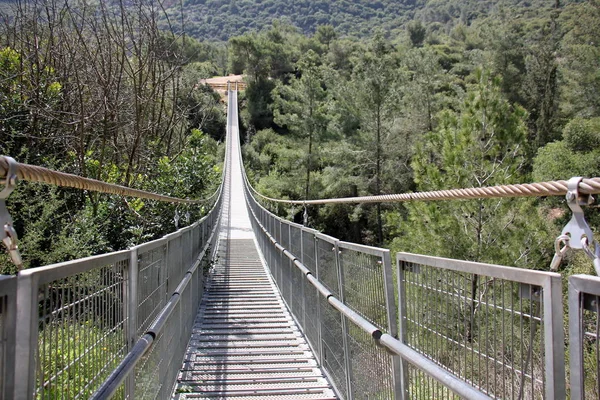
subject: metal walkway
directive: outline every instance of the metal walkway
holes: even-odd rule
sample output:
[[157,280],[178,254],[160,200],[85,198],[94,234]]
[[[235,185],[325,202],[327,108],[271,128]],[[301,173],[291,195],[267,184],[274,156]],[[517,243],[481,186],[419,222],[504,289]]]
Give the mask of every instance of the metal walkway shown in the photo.
[[228,132],[229,142],[229,167],[227,171],[217,263],[211,270],[206,283],[206,287],[174,393],[174,399],[247,399],[267,398],[272,399],[336,399],[330,385],[321,372],[310,349],[290,314],[258,251],[244,199],[240,161],[236,111],[230,114],[232,131]]

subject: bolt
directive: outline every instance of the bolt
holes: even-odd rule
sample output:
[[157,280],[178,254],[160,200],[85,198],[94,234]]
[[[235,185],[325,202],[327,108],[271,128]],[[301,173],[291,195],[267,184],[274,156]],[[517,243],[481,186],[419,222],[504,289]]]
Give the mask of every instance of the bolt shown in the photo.
[[575,200],[575,196],[576,197],[574,192],[569,191],[566,196],[567,201],[571,202]]

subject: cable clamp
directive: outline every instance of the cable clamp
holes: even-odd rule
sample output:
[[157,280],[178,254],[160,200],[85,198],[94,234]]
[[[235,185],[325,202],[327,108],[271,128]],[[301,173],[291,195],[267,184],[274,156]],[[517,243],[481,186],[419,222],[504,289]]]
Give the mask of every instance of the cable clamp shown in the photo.
[[583,178],[581,177],[573,177],[568,182],[568,191],[566,195],[567,203],[573,214],[571,219],[563,229],[561,235],[562,236],[566,235],[569,236],[568,244],[570,248],[577,249],[583,249],[584,247],[583,238],[587,238],[587,243],[592,243],[594,239],[592,231],[586,221],[582,207],[591,204],[594,200],[592,196],[588,194],[581,195],[578,189],[579,185]]
[[0,227],[3,227],[0,231],[0,239],[8,251],[12,261],[17,267],[19,271],[23,268],[23,262],[18,247],[18,236],[14,228],[12,219],[8,211],[6,204],[6,200],[14,190],[18,181],[17,172],[18,164],[12,157],[4,157],[8,163],[8,168],[6,176],[4,179],[0,180],[0,183],[5,186],[0,192]]

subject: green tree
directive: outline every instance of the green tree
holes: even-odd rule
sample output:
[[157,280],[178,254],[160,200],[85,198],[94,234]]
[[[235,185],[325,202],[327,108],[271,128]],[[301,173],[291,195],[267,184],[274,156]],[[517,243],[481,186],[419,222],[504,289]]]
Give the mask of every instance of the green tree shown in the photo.
[[417,47],[422,47],[425,39],[426,33],[426,27],[418,20],[411,20],[407,25],[407,30],[409,39],[412,46]]
[[327,93],[325,86],[326,67],[320,65],[320,60],[317,54],[310,49],[297,63],[300,77],[291,80],[289,85],[280,84],[275,88],[274,119],[278,125],[287,127],[291,132],[307,140],[306,171],[304,198],[309,199],[311,195],[311,172],[315,166],[314,147],[322,138],[326,131],[327,123]]
[[[381,35],[377,35],[371,43],[369,51],[364,54],[357,63],[354,70],[352,88],[356,104],[354,108],[359,114],[359,131],[362,137],[362,146],[367,156],[365,161],[367,177],[372,183],[370,187],[371,194],[376,195],[382,194],[384,184],[383,178],[387,152],[384,145],[390,137],[396,120],[400,100],[398,86],[398,64],[395,53],[390,45]],[[381,204],[377,203],[376,208],[377,243],[383,243],[383,225]]]
[[[469,88],[463,103],[458,111],[444,111],[437,129],[426,136],[425,140],[418,147],[412,164],[418,191],[422,191],[489,186],[522,182],[524,178],[522,173],[527,131],[525,110],[518,106],[513,106],[502,96],[499,79],[490,77],[489,72],[478,70],[475,74],[476,83]],[[458,259],[533,267],[538,267],[545,256],[541,250],[547,238],[544,234],[543,223],[531,201],[511,199],[504,200],[488,199],[466,201],[418,202],[407,204],[409,214],[404,237],[395,243],[416,252],[427,253]],[[479,276],[473,274],[471,284],[471,314],[475,312]],[[465,336],[472,339],[472,326],[468,325]]]

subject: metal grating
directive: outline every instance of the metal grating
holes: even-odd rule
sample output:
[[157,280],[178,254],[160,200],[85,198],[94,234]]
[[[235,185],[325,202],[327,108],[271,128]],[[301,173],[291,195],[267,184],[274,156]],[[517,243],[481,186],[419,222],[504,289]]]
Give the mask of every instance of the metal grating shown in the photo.
[[[317,399],[335,399],[331,386],[321,373],[307,344],[297,327],[261,261],[253,239],[229,239],[220,241],[219,261],[209,275],[204,295],[173,396],[176,399],[242,399],[246,398]],[[279,259],[279,254],[271,255]],[[291,289],[287,288],[288,297]]]

